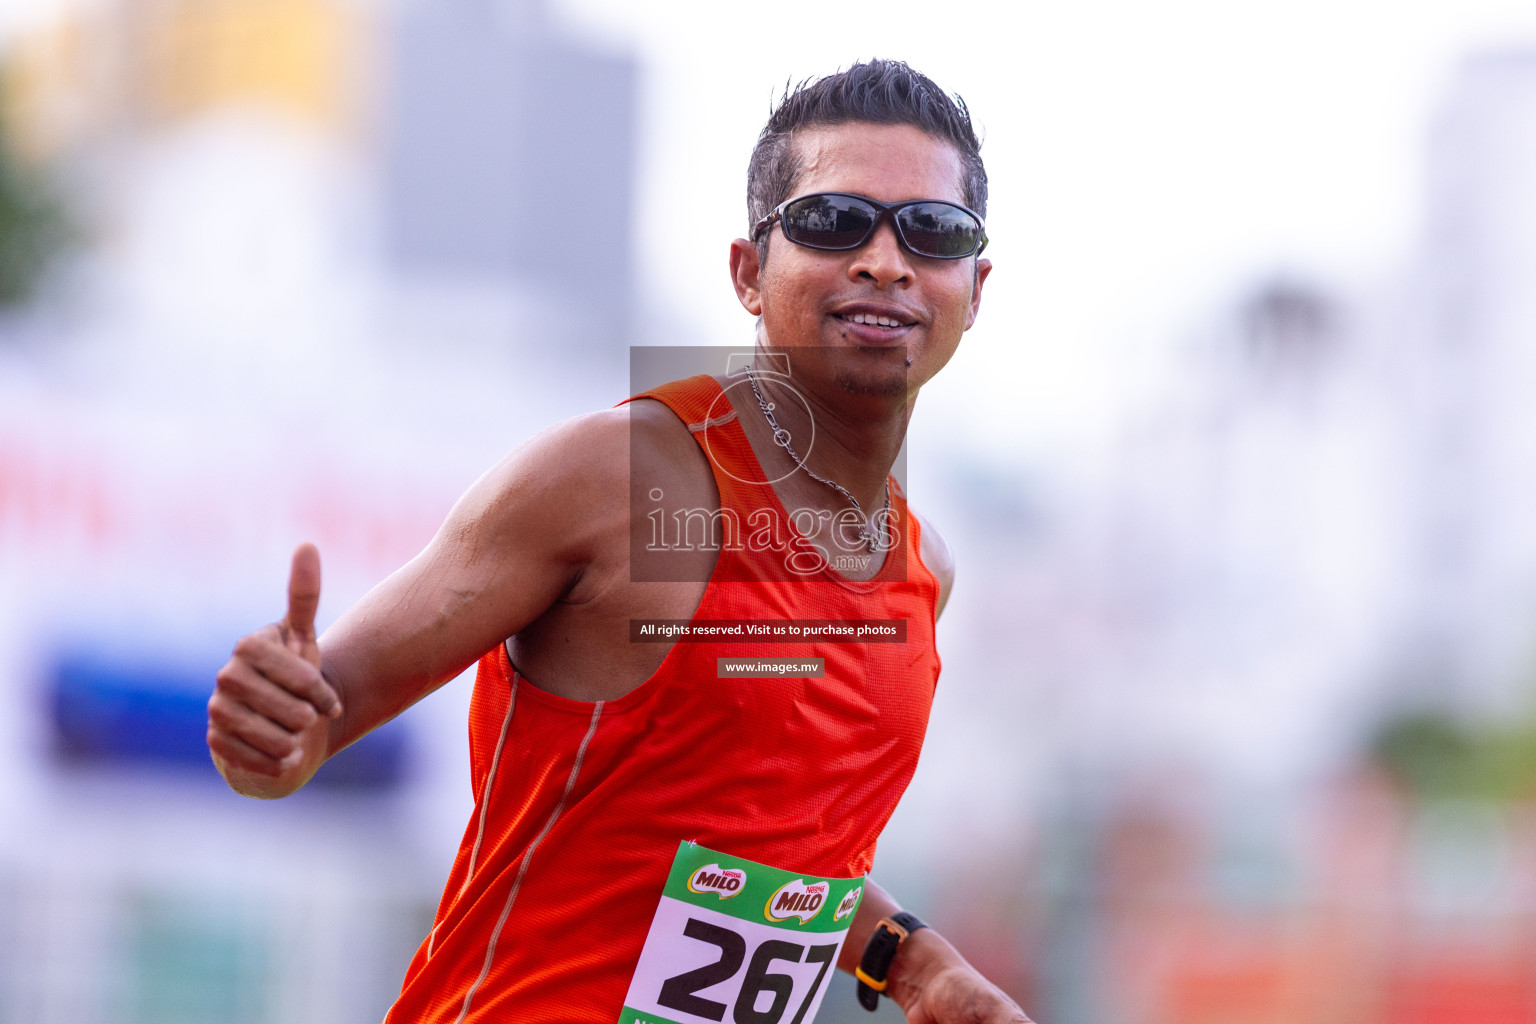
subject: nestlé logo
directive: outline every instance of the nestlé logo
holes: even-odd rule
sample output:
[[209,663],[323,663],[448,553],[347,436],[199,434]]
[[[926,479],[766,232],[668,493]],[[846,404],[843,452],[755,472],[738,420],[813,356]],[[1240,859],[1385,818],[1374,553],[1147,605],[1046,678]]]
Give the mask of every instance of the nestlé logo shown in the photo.
[[798,918],[801,924],[807,923],[817,915],[826,902],[830,887],[827,881],[818,881],[807,885],[803,879],[795,879],[780,887],[769,899],[765,905],[765,917],[772,922],[784,921],[792,917]]
[[687,885],[690,891],[701,894],[713,893],[723,900],[740,894],[747,876],[742,869],[724,869],[717,863],[699,868],[689,877]]
[[847,893],[840,902],[834,914],[834,921],[839,921],[853,913],[858,905],[862,890],[862,886],[858,886]]

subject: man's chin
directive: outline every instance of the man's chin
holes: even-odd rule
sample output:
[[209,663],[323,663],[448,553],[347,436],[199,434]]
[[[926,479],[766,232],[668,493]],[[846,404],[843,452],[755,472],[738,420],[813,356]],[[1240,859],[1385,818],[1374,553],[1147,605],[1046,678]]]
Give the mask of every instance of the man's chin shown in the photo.
[[861,397],[902,398],[907,395],[908,381],[905,366],[875,370],[865,368],[858,370],[842,368],[837,371],[835,381],[839,388],[847,394]]

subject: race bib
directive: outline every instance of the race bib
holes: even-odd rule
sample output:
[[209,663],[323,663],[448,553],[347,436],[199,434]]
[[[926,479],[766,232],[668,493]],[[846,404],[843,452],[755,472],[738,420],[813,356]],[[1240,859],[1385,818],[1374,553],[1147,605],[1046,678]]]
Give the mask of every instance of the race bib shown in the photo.
[[714,1024],[728,1020],[741,1024],[812,1024],[863,893],[864,878],[822,878],[795,874],[684,842],[680,844],[626,997],[619,1024]]

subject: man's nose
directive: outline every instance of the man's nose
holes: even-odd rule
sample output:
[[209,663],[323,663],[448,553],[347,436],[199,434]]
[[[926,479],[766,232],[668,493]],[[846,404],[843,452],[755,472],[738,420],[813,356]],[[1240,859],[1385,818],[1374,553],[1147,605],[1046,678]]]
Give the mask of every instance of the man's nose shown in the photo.
[[849,266],[849,277],[856,281],[872,281],[877,287],[884,288],[910,281],[912,274],[910,256],[901,244],[889,217],[882,217],[872,236],[856,253]]

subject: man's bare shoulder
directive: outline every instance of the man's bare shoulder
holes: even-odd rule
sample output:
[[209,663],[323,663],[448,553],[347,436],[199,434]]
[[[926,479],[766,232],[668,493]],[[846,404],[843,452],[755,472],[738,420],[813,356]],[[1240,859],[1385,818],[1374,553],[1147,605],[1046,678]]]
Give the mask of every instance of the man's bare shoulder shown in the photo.
[[617,410],[605,410],[582,415],[554,424],[517,447],[487,471],[463,498],[455,516],[469,520],[493,519],[513,514],[526,526],[545,518],[568,522],[572,508],[599,508],[622,496],[626,483],[628,446],[627,417]]
[[670,497],[697,502],[712,499],[713,481],[706,461],[687,428],[669,408],[655,400],[638,400],[619,407],[591,412],[550,426],[512,452],[483,476],[454,512],[458,521],[499,532],[502,525],[529,539],[535,538],[585,562],[630,533],[632,497],[660,489]]
[[627,491],[635,458],[664,459],[688,454],[693,445],[685,425],[661,403],[642,399],[623,406],[586,413],[549,426],[511,452],[487,473],[484,482],[498,498],[508,487],[536,493],[563,492],[576,502]]
[[531,439],[509,457],[559,477],[565,484],[585,479],[596,485],[620,483],[627,484],[633,457],[673,459],[694,454],[697,448],[686,426],[664,403],[651,399],[639,399],[621,406],[587,413],[551,426]]
[[643,399],[630,403],[626,408],[631,409],[628,474],[631,491],[650,505],[660,502],[669,507],[714,507],[718,502],[708,462],[689,429],[670,408],[657,400]]
[[499,575],[501,566],[520,566],[523,573],[541,574],[529,567],[543,566],[564,580],[554,593],[562,592],[626,526],[628,507],[628,416],[621,410],[601,410],[556,423],[518,446],[485,472],[461,497],[432,545],[444,553],[447,565],[477,566],[483,572]]
[[918,516],[916,512],[911,512],[920,525],[920,538],[919,553],[924,564],[937,578],[939,585],[939,595],[936,607],[936,617],[941,614],[952,590],[955,578],[955,560],[952,550],[942,535],[928,518]]

